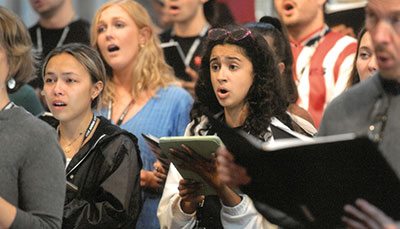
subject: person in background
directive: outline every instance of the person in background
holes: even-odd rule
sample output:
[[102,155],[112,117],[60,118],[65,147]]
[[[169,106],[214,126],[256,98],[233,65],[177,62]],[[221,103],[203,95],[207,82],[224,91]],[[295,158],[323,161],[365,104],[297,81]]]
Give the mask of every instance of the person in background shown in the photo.
[[[205,37],[208,30],[211,26],[211,21],[207,21],[206,14],[207,11],[213,11],[214,0],[164,0],[164,4],[170,20],[172,23],[172,28],[163,32],[160,36],[161,43],[175,42],[176,41],[183,52],[182,61],[178,61],[184,63],[185,72],[186,74],[181,75],[180,71],[175,66],[176,77],[181,80],[182,85],[190,94],[194,95],[194,86],[198,77],[197,71],[201,60],[201,52],[203,44],[203,38]],[[179,65],[175,63],[179,60],[173,59],[171,55],[166,55],[166,60],[169,65],[174,66]]]
[[44,82],[44,94],[49,108],[57,122],[52,122],[59,135],[59,141],[67,159],[66,174],[67,188],[63,219],[63,228],[134,228],[141,208],[140,183],[140,170],[142,165],[136,137],[130,133],[112,124],[103,117],[96,117],[91,110],[95,109],[100,98],[106,78],[105,69],[101,59],[96,51],[83,44],[72,43],[53,49],[44,60],[42,75]]
[[293,0],[289,1],[283,0],[274,0],[275,9],[283,23],[288,29],[294,61],[293,66],[293,76],[296,83],[299,95],[298,105],[307,110],[311,115],[317,130],[325,108],[330,102],[334,98],[345,90],[349,77],[356,50],[356,39],[334,32],[324,23],[324,12],[323,8],[326,0]]
[[359,82],[364,80],[369,77],[375,74],[378,69],[378,67],[374,49],[371,38],[370,34],[364,26],[361,30],[358,36],[358,42],[356,56],[353,64],[353,68],[349,78],[348,87],[350,87]]
[[[277,63],[273,54],[263,36],[251,30],[241,27],[231,30],[217,28],[209,30],[207,38],[208,41],[200,68],[200,76],[195,88],[196,98],[191,114],[192,121],[186,129],[185,136],[213,135],[218,133],[208,121],[206,115],[211,115],[233,128],[239,128],[262,141],[271,143],[277,138],[288,138],[305,137],[291,130],[292,124],[290,117],[286,112],[288,104]],[[179,163],[171,164],[163,194],[158,210],[158,215],[162,227],[169,228],[192,228],[196,226],[200,228],[277,228],[256,211],[252,201],[248,196],[237,194],[227,185],[219,180],[216,170],[216,160],[209,161],[203,158],[186,146],[186,153],[173,149],[171,153]],[[188,169],[198,174],[216,191],[217,195],[200,195],[198,191],[202,188],[202,184],[191,180],[183,179],[176,168]]]
[[300,129],[305,134],[310,136],[314,135],[317,131],[315,128],[311,115],[304,109],[296,104],[298,97],[297,87],[294,81],[292,71],[293,57],[292,57],[290,45],[286,31],[277,18],[266,16],[261,18],[259,23],[248,23],[246,26],[262,34],[274,52],[278,60],[278,64],[284,85],[288,95],[288,100],[289,104],[287,112],[295,123],[295,126]]
[[5,8],[0,6],[0,130],[0,154],[1,158],[0,163],[0,228],[46,228],[50,229],[61,228],[64,197],[65,197],[65,177],[64,168],[65,158],[58,144],[55,131],[46,124],[9,100],[9,93],[26,83],[35,72],[31,40],[27,29],[20,18]]
[[[85,20],[79,18],[76,14],[72,4],[72,0],[44,0],[40,1],[34,0],[29,0],[30,3],[35,12],[39,15],[39,20],[36,24],[29,28],[29,32],[35,49],[35,53],[39,60],[37,69],[41,69],[41,62],[51,50],[64,44],[77,42],[89,45],[90,43],[90,24]],[[43,106],[47,109],[45,100],[41,93],[43,82],[39,71],[33,80],[28,83],[36,90],[36,91],[42,102]]]
[[160,34],[166,30],[171,28],[172,24],[167,8],[166,8],[163,0],[154,0],[152,6],[153,4],[153,8],[156,13],[157,17],[158,25],[155,30],[157,34]]
[[141,5],[134,1],[128,0],[107,1],[97,12],[92,23],[91,38],[92,47],[98,50],[106,64],[107,76],[104,98],[100,106],[101,114],[114,123],[138,137],[143,165],[141,172],[141,179],[143,207],[138,220],[137,228],[160,228],[156,213],[163,186],[163,180],[155,176],[153,164],[156,162],[156,158],[147,145],[141,134],[150,134],[159,138],[165,136],[182,136],[189,121],[189,114],[193,101],[189,93],[176,85],[178,84],[171,68],[165,61],[159,40],[153,30],[153,25],[147,12]]
[[28,84],[24,84],[24,85],[20,87],[17,91],[9,94],[10,100],[16,104],[16,105],[21,106],[26,110],[33,114],[34,116],[38,116],[42,114],[45,111],[38,95],[34,89],[33,87]]

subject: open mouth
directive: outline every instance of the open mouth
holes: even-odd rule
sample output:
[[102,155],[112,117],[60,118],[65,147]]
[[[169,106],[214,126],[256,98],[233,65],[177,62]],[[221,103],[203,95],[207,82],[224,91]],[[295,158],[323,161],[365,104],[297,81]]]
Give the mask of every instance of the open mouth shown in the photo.
[[108,51],[110,52],[114,52],[119,50],[120,48],[119,47],[115,45],[112,45],[108,47]]
[[61,102],[57,102],[52,104],[56,107],[62,107],[66,106],[66,104]]
[[292,10],[294,7],[292,4],[293,3],[285,3],[284,8],[286,11]]
[[222,94],[226,94],[228,91],[224,89],[220,89],[219,92]]
[[173,14],[174,15],[179,13],[180,8],[179,7],[175,5],[171,5],[169,8],[169,13]]

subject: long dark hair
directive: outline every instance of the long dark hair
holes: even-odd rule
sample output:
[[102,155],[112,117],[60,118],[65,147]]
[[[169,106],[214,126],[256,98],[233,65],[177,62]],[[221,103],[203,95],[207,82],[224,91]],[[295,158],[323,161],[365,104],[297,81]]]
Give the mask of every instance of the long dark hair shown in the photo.
[[281,23],[278,18],[267,16],[265,16],[260,19],[260,22],[256,23],[250,23],[245,26],[248,28],[250,28],[260,33],[265,36],[268,36],[272,38],[274,44],[272,48],[274,51],[279,62],[286,64],[284,70],[282,74],[283,81],[285,88],[287,91],[289,103],[292,104],[296,103],[298,99],[298,94],[297,87],[293,78],[292,68],[293,62],[293,58],[291,48],[289,41],[288,34],[285,28]]
[[353,67],[347,84],[347,88],[348,88],[354,85],[359,82],[360,82],[360,78],[358,73],[356,64],[357,62],[361,40],[364,35],[367,31],[366,27],[364,26],[360,31],[359,35],[358,33],[357,44],[357,49],[355,57],[353,63]]
[[205,47],[199,72],[199,77],[195,87],[196,98],[191,111],[190,115],[194,123],[190,131],[194,135],[194,128],[200,121],[200,117],[204,115],[216,114],[224,110],[219,103],[213,90],[210,77],[210,56],[213,48],[217,45],[231,44],[237,46],[243,50],[243,54],[250,60],[253,66],[253,71],[254,79],[252,84],[245,99],[248,104],[248,115],[243,125],[242,129],[250,134],[264,140],[264,135],[268,132],[268,128],[271,122],[272,116],[277,118],[290,127],[291,127],[290,117],[285,113],[288,106],[287,96],[282,86],[280,75],[275,57],[262,35],[252,30],[253,37],[248,36],[240,40],[235,40],[228,36],[224,39],[214,41],[207,38]]

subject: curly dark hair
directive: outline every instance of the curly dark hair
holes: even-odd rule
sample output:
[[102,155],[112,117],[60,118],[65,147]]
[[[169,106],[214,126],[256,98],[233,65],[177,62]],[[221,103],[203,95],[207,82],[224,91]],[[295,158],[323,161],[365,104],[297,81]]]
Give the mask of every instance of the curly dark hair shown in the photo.
[[217,45],[222,45],[229,44],[237,46],[243,50],[243,54],[252,62],[254,79],[245,99],[248,104],[248,115],[242,127],[243,130],[256,137],[263,139],[268,130],[272,116],[277,118],[290,127],[292,127],[290,117],[285,113],[288,106],[287,96],[283,88],[280,75],[274,55],[262,35],[252,30],[251,31],[253,36],[248,36],[240,40],[234,40],[229,36],[223,39],[214,41],[207,38],[205,47],[199,72],[199,77],[195,87],[195,92],[196,98],[190,113],[191,119],[195,121],[190,131],[194,135],[194,128],[199,122],[202,115],[213,115],[223,111],[223,107],[219,103],[213,90],[210,75],[210,58],[213,48]]

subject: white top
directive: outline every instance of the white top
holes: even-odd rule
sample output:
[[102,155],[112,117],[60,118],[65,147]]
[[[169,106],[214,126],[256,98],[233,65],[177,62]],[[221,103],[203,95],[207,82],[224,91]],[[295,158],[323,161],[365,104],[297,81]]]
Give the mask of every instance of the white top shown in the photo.
[[[183,178],[171,162],[162,196],[157,211],[157,215],[162,229],[174,229],[172,228],[192,229],[196,223],[196,212],[191,214],[187,214],[181,209],[180,204],[181,198],[178,191],[179,181]],[[242,200],[238,205],[231,207],[225,206],[221,201],[221,221],[224,228],[236,229],[240,229],[244,228],[249,229],[274,229],[279,227],[270,223],[257,211],[251,199],[247,195],[241,194]],[[271,123],[281,129],[290,133],[291,134],[304,140],[310,139],[291,130],[276,118],[272,118]],[[202,117],[200,123],[196,126],[195,131],[196,135],[198,135],[198,130],[202,129],[208,121],[206,117]],[[185,136],[190,136],[190,129],[194,122],[191,122],[186,129]],[[271,136],[268,142],[269,144],[273,144],[274,140]]]
[[[177,188],[182,177],[171,162],[163,193],[158,207],[157,214],[162,229],[192,229],[196,223],[196,212],[191,214],[187,214],[181,209],[180,204],[181,199]],[[224,228],[235,229],[244,229],[242,228],[251,229],[274,229],[279,227],[270,223],[256,210],[252,201],[247,195],[241,195],[242,200],[238,205],[231,207],[225,206],[221,201],[221,221]]]
[[65,167],[67,168],[72,159],[73,158],[66,158],[66,163]]

